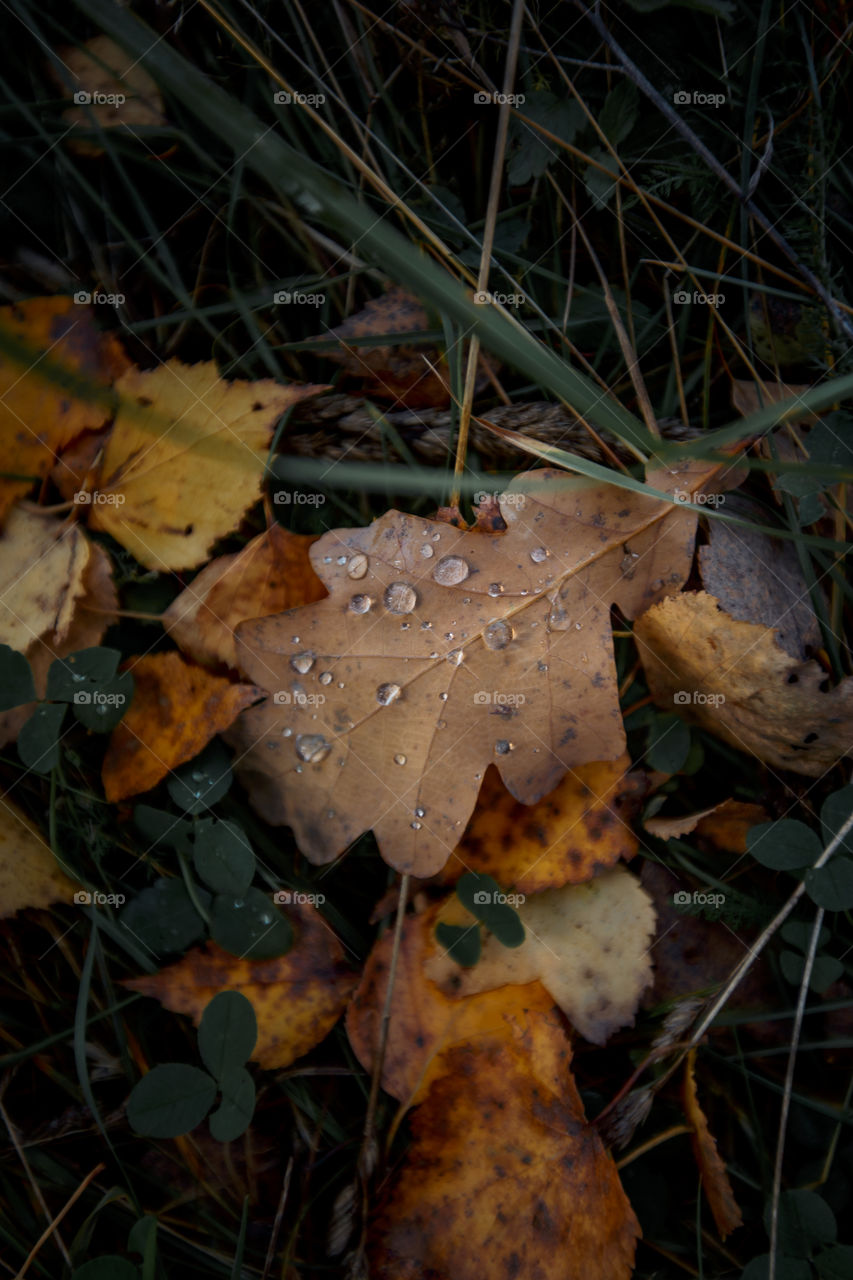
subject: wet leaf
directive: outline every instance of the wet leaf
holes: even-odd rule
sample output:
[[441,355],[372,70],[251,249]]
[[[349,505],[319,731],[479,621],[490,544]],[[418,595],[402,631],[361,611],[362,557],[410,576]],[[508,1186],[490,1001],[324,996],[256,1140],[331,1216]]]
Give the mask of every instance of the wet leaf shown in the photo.
[[170,1138],[179,1136],[195,1128],[208,1113],[216,1095],[216,1083],[207,1073],[191,1065],[174,1063],[155,1066],[135,1085],[128,1100],[127,1108],[128,1120],[137,1133],[154,1138]]

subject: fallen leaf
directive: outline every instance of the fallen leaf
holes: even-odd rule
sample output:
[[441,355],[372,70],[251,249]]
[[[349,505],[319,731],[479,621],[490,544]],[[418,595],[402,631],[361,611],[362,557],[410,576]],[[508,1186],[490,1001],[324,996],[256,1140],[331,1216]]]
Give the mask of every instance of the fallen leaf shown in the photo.
[[[732,379],[732,406],[745,417],[762,409],[792,399],[798,399],[807,392],[813,389],[813,384],[788,384],[780,382],[761,382],[760,391],[755,381]],[[792,413],[785,420],[794,423],[813,423],[819,420],[817,415],[810,411],[795,405]]]
[[[486,936],[477,965],[463,970],[449,954],[436,946],[434,954],[426,959],[424,971],[444,993],[458,1000],[487,989],[539,980],[578,1031],[594,1044],[603,1044],[616,1029],[632,1023],[641,994],[653,982],[649,946],[656,920],[650,899],[633,874],[617,866],[589,882],[537,893],[516,908],[526,931],[523,944],[509,949],[490,934]],[[474,920],[457,900],[453,904],[453,913],[443,912],[440,918],[452,924]]]
[[214,362],[186,366],[173,359],[150,371],[130,370],[115,385],[123,400],[105,447],[98,485],[100,500],[90,506],[90,526],[109,533],[148,569],[190,569],[202,563],[214,541],[234,530],[249,507],[260,497],[263,472],[275,422],[290,405],[320,389],[309,385],[284,386],[270,380],[226,382],[219,377]]
[[467,871],[490,874],[500,884],[528,894],[589,880],[621,859],[630,860],[637,853],[638,843],[629,825],[646,785],[644,774],[630,772],[630,757],[626,754],[615,761],[582,765],[568,773],[556,789],[531,806],[520,804],[504,786],[495,767],[488,767],[474,812],[461,842],[436,877],[437,883],[454,883]]
[[773,629],[732,619],[705,591],[665,599],[652,607],[635,623],[634,634],[651,694],[659,705],[669,710],[676,706],[681,714],[740,750],[774,766],[817,777],[852,751],[850,729],[853,718],[853,679],[847,677],[833,689],[817,661],[796,662],[778,646]]
[[[115,339],[96,330],[91,307],[76,305],[70,296],[31,299],[0,308],[0,323],[4,349],[0,359],[0,440],[2,444],[4,477],[0,477],[0,525],[4,522],[15,501],[28,493],[36,481],[44,478],[54,465],[59,452],[84,430],[99,428],[112,415],[110,407],[84,398],[45,377],[41,364],[44,355],[73,377],[84,376],[103,389],[129,364]],[[33,357],[19,360],[7,354],[7,345],[23,344],[33,351]]]
[[[426,961],[438,953],[434,927],[446,908],[443,901],[405,918],[395,974],[381,1080],[384,1090],[409,1107],[423,1100],[431,1082],[447,1072],[447,1050],[459,1044],[501,1031],[507,1018],[534,1010],[548,1012],[554,1008],[554,1000],[538,980],[522,985],[506,985],[456,1000],[426,976]],[[393,944],[393,930],[388,930],[376,941],[368,957],[359,984],[347,1008],[347,1032],[354,1051],[366,1071],[373,1073],[377,1057]]]
[[676,838],[692,833],[704,818],[714,813],[719,806],[714,806],[705,810],[675,817],[657,816],[646,819],[643,824],[646,831],[658,838],[665,840]]
[[[594,760],[618,759],[626,749],[612,648],[611,603],[632,618],[683,583],[691,566],[696,516],[685,506],[544,470],[517,477],[501,499],[506,534],[468,532],[391,510],[367,528],[327,532],[311,549],[311,561],[330,593],[328,599],[283,616],[244,623],[237,630],[239,668],[274,697],[242,717],[230,735],[252,803],[268,822],[291,825],[303,854],[313,862],[329,862],[371,827],[385,859],[396,868],[425,878],[441,868],[472,815],[485,767],[495,763],[508,790],[523,804],[533,804],[556,787],[567,770]],[[649,480],[694,493],[712,474],[705,465]]]
[[[82,590],[75,596],[73,616],[68,626],[60,610],[61,634],[56,631],[46,633],[19,650],[25,653],[29,662],[38,698],[45,698],[48,671],[54,660],[99,644],[107,628],[114,619],[118,601],[108,556],[99,545],[89,542],[88,557],[81,578]],[[35,709],[35,703],[29,703],[0,714],[0,746],[16,740],[21,728]],[[27,634],[18,636],[22,645],[26,644]],[[0,607],[0,625],[4,612]],[[75,536],[81,536],[76,529]]]
[[133,699],[122,720],[113,731],[103,763],[102,778],[106,797],[111,803],[149,790],[179,765],[194,758],[211,739],[230,725],[240,712],[263,694],[252,686],[232,683],[184,660],[176,651],[130,659],[124,666],[132,672],[135,684]]
[[0,642],[25,653],[40,636],[50,632],[61,642],[69,630],[77,602],[85,590],[85,572],[90,556],[90,544],[81,528],[22,508],[15,508],[10,514],[4,531],[0,538]]
[[685,1064],[683,1095],[685,1114],[692,1131],[691,1139],[695,1159],[701,1175],[702,1185],[709,1203],[719,1235],[723,1240],[742,1224],[742,1216],[735,1199],[725,1164],[719,1154],[716,1141],[711,1134],[704,1114],[699,1103],[694,1074],[696,1051],[692,1049]]
[[[71,77],[74,105],[63,112],[63,118],[74,130],[122,126],[132,132],[138,128],[163,126],[166,122],[162,100],[157,84],[137,59],[133,58],[107,36],[98,36],[80,45],[67,46],[57,51]],[[95,143],[71,136],[72,147],[77,153],[96,156],[103,154],[103,148]],[[52,66],[53,77],[67,90],[67,84]]]
[[51,479],[65,501],[74,501],[76,496],[90,495],[96,487],[97,467],[98,459],[106,441],[109,429],[98,431],[86,431],[79,435],[66,447],[61,450],[59,457],[51,472]]
[[234,630],[239,623],[248,619],[272,615],[323,598],[326,591],[311,566],[308,550],[316,538],[292,533],[275,523],[268,530],[251,541],[237,554],[219,557],[207,565],[184,591],[175,599],[163,615],[163,623],[183,652],[196,661],[206,665],[224,664],[235,669],[237,664]]
[[42,833],[11,800],[4,798],[0,810],[0,917],[8,917],[25,908],[44,908],[57,901],[71,902],[79,886],[62,871],[54,854]]
[[533,1010],[508,1021],[504,1034],[456,1046],[448,1051],[447,1074],[436,1080],[411,1121],[412,1141],[402,1168],[369,1228],[368,1243],[371,1276],[378,1280],[482,1280],[510,1276],[537,1277],[560,1276],[561,1280],[629,1280],[639,1226],[619,1181],[616,1168],[593,1127],[587,1124],[570,1070],[571,1048],[558,1016]]
[[221,990],[236,990],[252,1002],[258,1025],[258,1038],[251,1058],[267,1070],[283,1068],[318,1044],[329,1032],[343,1012],[357,979],[347,966],[342,947],[316,909],[308,903],[285,907],[295,931],[294,945],[286,955],[268,960],[238,959],[211,942],[189,951],[180,961],[154,974],[124,981],[125,986],[159,1000],[169,1010],[190,1015],[197,1027],[207,1003]]
[[747,834],[751,827],[769,820],[769,815],[761,805],[729,799],[716,806],[709,815],[702,817],[697,827],[697,834],[701,840],[720,851],[742,855],[747,851],[746,840]]

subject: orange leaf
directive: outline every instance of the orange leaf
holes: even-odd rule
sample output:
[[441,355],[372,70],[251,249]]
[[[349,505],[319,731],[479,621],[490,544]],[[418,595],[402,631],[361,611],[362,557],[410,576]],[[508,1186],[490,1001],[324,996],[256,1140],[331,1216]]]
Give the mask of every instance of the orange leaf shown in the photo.
[[4,471],[33,479],[0,478],[0,525],[4,522],[14,501],[29,492],[34,480],[44,478],[56,462],[57,453],[84,430],[99,428],[112,415],[109,406],[89,401],[44,377],[38,357],[46,353],[51,362],[62,366],[70,375],[83,376],[105,388],[129,363],[114,338],[98,333],[90,306],[76,305],[71,297],[36,298],[0,308],[0,326],[7,342],[24,343],[38,354],[31,363],[22,364],[6,354],[0,355],[0,433]]
[[103,764],[102,777],[107,799],[112,802],[149,790],[173,769],[196,756],[211,739],[230,725],[240,712],[264,694],[253,686],[232,683],[184,660],[177,652],[142,657],[127,664],[134,677],[135,691],[130,707],[112,734]]
[[561,1280],[629,1280],[639,1227],[613,1164],[594,1128],[585,1122],[582,1104],[569,1069],[571,1049],[558,1014],[535,1010],[509,1017],[502,1032],[452,1047],[447,1053],[446,1074],[432,1084],[428,1096],[411,1118],[412,1143],[402,1168],[372,1224],[367,1242],[373,1280],[423,1280],[502,1280],[507,1276],[560,1276]]
[[189,951],[181,960],[155,974],[124,981],[125,986],[159,1000],[169,1010],[190,1015],[197,1026],[206,1005],[221,990],[237,990],[252,1002],[258,1023],[258,1039],[251,1058],[265,1069],[284,1068],[324,1039],[342,1013],[357,978],[347,967],[341,945],[315,908],[308,903],[286,907],[295,931],[294,945],[286,955],[262,961],[236,958],[212,942]]
[[490,765],[483,781],[476,808],[460,845],[436,878],[441,883],[454,883],[467,871],[491,874],[499,883],[527,894],[550,888],[587,881],[622,858],[629,860],[635,856],[638,845],[629,823],[647,782],[640,773],[630,773],[630,757],[626,754],[615,761],[583,765],[568,773],[556,789],[531,806],[520,804],[504,786],[496,769]]
[[694,1074],[696,1051],[692,1049],[685,1065],[683,1096],[686,1118],[693,1131],[691,1139],[695,1158],[701,1174],[702,1184],[709,1202],[720,1237],[724,1240],[733,1231],[742,1224],[742,1217],[734,1196],[725,1165],[718,1152],[716,1142],[711,1134],[705,1117],[699,1104]]
[[317,538],[294,534],[275,523],[268,530],[251,541],[237,554],[219,557],[209,563],[172,603],[163,616],[164,625],[185,654],[206,666],[221,663],[233,668],[237,666],[234,630],[239,623],[248,619],[273,615],[323,598],[326,593],[309,560],[308,549]]

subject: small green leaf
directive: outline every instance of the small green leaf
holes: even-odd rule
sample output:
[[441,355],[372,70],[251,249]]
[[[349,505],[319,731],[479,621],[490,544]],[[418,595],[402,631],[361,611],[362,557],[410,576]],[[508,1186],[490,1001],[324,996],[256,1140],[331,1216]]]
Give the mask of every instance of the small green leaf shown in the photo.
[[[828,796],[824,802],[821,811],[821,821],[824,840],[824,844],[828,845],[847,820],[853,810],[853,784],[849,784]],[[853,854],[853,828],[838,847],[841,851]]]
[[73,702],[75,694],[81,690],[99,688],[110,683],[116,675],[121,657],[120,651],[104,647],[92,647],[53,660],[48,672],[46,696],[49,700]]
[[525,935],[524,927],[512,901],[521,895],[508,895],[503,892],[497,882],[489,875],[470,872],[462,876],[457,884],[456,893],[463,905],[495,935],[502,944],[508,947],[517,947],[523,943]]
[[[778,1243],[779,1252],[794,1258],[808,1258],[818,1245],[832,1244],[838,1235],[835,1217],[827,1202],[812,1191],[799,1189],[783,1192],[779,1200]],[[768,1203],[763,1217],[769,1235],[771,1207]]]
[[437,924],[435,932],[437,941],[448,953],[453,960],[462,967],[470,967],[476,964],[481,952],[481,940],[479,927],[454,926],[442,922]]
[[63,704],[41,703],[23,726],[18,736],[17,747],[19,758],[25,766],[45,775],[58,764],[60,733],[66,709]]
[[72,1275],[72,1280],[139,1280],[139,1269],[128,1260],[116,1255],[109,1255],[87,1261],[80,1268],[76,1268]]
[[293,931],[290,924],[269,900],[268,896],[258,889],[250,887],[242,897],[236,898],[232,895],[218,895],[214,901],[211,918],[211,935],[218,944],[235,956],[256,959],[269,959],[285,954],[293,944]]
[[746,841],[747,849],[761,865],[777,870],[792,870],[812,865],[821,852],[821,843],[815,832],[801,821],[790,819],[783,819],[778,821],[758,824],[748,831]]
[[144,1136],[156,1138],[171,1138],[179,1136],[195,1128],[209,1112],[216,1096],[216,1084],[209,1074],[191,1065],[174,1063],[154,1066],[134,1087],[128,1100],[127,1109],[128,1120],[135,1131]]
[[[812,1280],[812,1273],[808,1262],[800,1259],[781,1256],[777,1256],[775,1271],[775,1280]],[[770,1254],[764,1254],[752,1260],[742,1272],[741,1280],[767,1280],[770,1274],[769,1267]]]
[[230,757],[222,744],[215,738],[196,758],[172,773],[167,780],[167,788],[171,797],[179,807],[189,814],[199,814],[226,794],[232,782]]
[[822,867],[808,871],[805,878],[806,889],[812,900],[818,905],[829,911],[846,910],[853,906],[853,860],[843,857],[835,857]]
[[[817,955],[814,960],[809,985],[814,992],[821,993],[841,977],[844,971],[843,964],[833,957]],[[793,985],[799,987],[801,983],[805,965],[805,956],[799,953],[785,950],[780,954],[780,967],[786,980]]]
[[3,643],[0,647],[0,713],[36,700],[37,696],[29,662],[23,654]]
[[133,809],[133,823],[149,843],[152,850],[159,845],[190,852],[189,837],[193,829],[191,822],[186,819],[178,817],[172,812],[160,810],[145,804],[138,804]]
[[221,991],[207,1005],[203,1013],[198,1034],[199,1051],[204,1064],[218,1083],[233,1068],[241,1066],[249,1059],[256,1043],[258,1031],[256,1016],[251,1002],[238,991]]
[[194,834],[194,864],[197,873],[213,891],[238,897],[245,893],[251,883],[255,868],[255,857],[249,841],[240,827],[234,823],[226,821],[203,820],[197,824]]
[[[559,146],[544,137],[524,121],[513,115],[510,119],[508,134],[508,153],[507,181],[510,186],[524,185],[543,174],[547,167],[566,154]],[[586,119],[578,103],[564,96],[558,97],[547,90],[533,90],[525,93],[525,100],[519,111],[562,140],[571,143],[584,124]]]
[[[780,933],[783,940],[803,953],[807,952],[809,948],[813,926],[805,921],[789,921],[781,927]],[[822,926],[818,938],[818,948],[824,946],[829,940],[831,935],[826,926]]]
[[853,1245],[836,1245],[811,1258],[820,1280],[850,1280],[853,1275]]
[[632,81],[624,76],[607,95],[598,120],[599,125],[614,149],[630,134],[636,122],[638,107],[638,90]]
[[158,1221],[155,1216],[148,1214],[136,1221],[131,1228],[128,1236],[127,1247],[128,1251],[138,1253],[145,1257],[150,1246],[149,1242],[156,1234],[158,1227]]
[[218,1141],[227,1142],[240,1137],[251,1123],[256,1099],[255,1085],[251,1075],[241,1066],[230,1068],[220,1083],[223,1097],[219,1107],[211,1116],[209,1123],[212,1136]]
[[[129,930],[141,942],[157,954],[184,950],[204,934],[205,924],[190,898],[182,879],[165,877],[158,880],[152,887],[142,890],[127,906],[120,915],[119,924]],[[207,910],[212,898],[206,891],[198,889],[198,897]]]
[[93,687],[79,689],[74,693],[72,701],[74,717],[89,731],[109,733],[118,725],[131,703],[134,692],[134,679],[130,672],[126,672],[112,680]]
[[664,773],[673,774],[679,771],[686,762],[690,749],[691,739],[689,727],[680,717],[674,714],[657,716],[651,730],[646,758],[651,767]]

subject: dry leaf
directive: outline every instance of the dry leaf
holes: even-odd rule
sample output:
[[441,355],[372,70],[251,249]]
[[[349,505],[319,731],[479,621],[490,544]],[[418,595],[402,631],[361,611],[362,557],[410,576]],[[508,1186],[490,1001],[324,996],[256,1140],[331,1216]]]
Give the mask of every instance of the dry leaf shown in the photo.
[[[302,852],[313,862],[328,862],[371,827],[385,859],[399,870],[426,877],[440,869],[465,830],[487,765],[494,762],[513,797],[532,805],[555,788],[569,767],[621,757],[625,744],[612,648],[611,603],[632,618],[683,583],[691,565],[696,516],[688,507],[544,470],[517,477],[501,499],[507,534],[472,533],[391,510],[367,528],[327,532],[311,549],[312,562],[330,593],[329,599],[280,617],[245,623],[238,629],[238,666],[274,697],[243,717],[230,736],[253,804],[269,823],[291,825]],[[675,476],[651,475],[651,483],[693,493],[713,474],[698,465]]]
[[675,817],[657,816],[646,819],[643,824],[645,829],[652,835],[663,840],[678,838],[695,830],[702,819],[714,813],[719,806],[714,806],[705,810]]
[[[656,921],[651,901],[633,874],[618,866],[587,883],[541,892],[516,907],[525,929],[525,940],[519,947],[507,948],[492,935],[486,935],[477,965],[463,971],[447,952],[437,949],[425,962],[424,971],[444,993],[457,999],[510,983],[524,984],[539,980],[579,1032],[592,1043],[603,1044],[616,1029],[632,1023],[641,994],[653,981],[649,945]],[[473,918],[456,898],[440,915],[441,920],[451,924],[474,923]]]
[[124,981],[125,986],[157,999],[168,1009],[190,1015],[197,1026],[206,1005],[221,990],[237,990],[253,1003],[258,1025],[258,1040],[251,1056],[261,1067],[272,1070],[285,1067],[319,1043],[329,1032],[345,1009],[348,997],[357,979],[347,966],[342,947],[316,909],[309,904],[296,904],[281,909],[287,911],[295,932],[294,945],[286,955],[268,960],[238,959],[211,942],[191,950],[176,963],[155,974]]
[[150,371],[129,370],[115,386],[123,400],[105,447],[98,486],[101,500],[91,507],[90,526],[107,531],[149,569],[188,569],[203,562],[214,540],[235,530],[248,508],[260,497],[263,471],[275,422],[290,405],[321,388],[305,385],[284,386],[270,380],[227,382],[219,378],[214,362],[186,366],[173,359]]
[[219,557],[207,565],[184,591],[175,599],[163,615],[163,623],[183,652],[196,661],[206,665],[224,664],[235,669],[237,664],[234,630],[239,623],[248,619],[268,616],[324,598],[325,590],[311,567],[308,550],[316,538],[292,533],[275,523],[268,530],[251,541],[237,554]]
[[113,731],[103,763],[102,778],[106,797],[111,803],[149,790],[179,765],[194,758],[211,739],[230,725],[240,712],[263,694],[252,686],[232,683],[184,660],[176,651],[132,659],[125,665],[132,672],[135,684],[133,699],[121,722]]
[[639,1227],[610,1158],[594,1128],[588,1124],[569,1069],[571,1049],[558,1016],[538,1011],[509,1019],[503,1033],[456,1046],[448,1052],[447,1074],[433,1083],[427,1098],[411,1118],[412,1142],[403,1165],[369,1230],[368,1250],[373,1280],[502,1280],[506,1277],[558,1277],[562,1280],[630,1280]]
[[[761,382],[761,402],[759,402],[759,391],[755,381],[732,379],[732,406],[745,417],[760,410],[793,398],[797,399],[807,392],[813,389],[813,384],[787,384],[779,382]],[[813,423],[819,420],[817,415],[810,411],[796,406],[786,420],[793,423]]]
[[725,1165],[718,1152],[716,1142],[711,1134],[705,1117],[699,1104],[694,1074],[696,1051],[692,1050],[685,1065],[683,1097],[686,1118],[693,1131],[691,1137],[694,1154],[701,1176],[703,1188],[708,1199],[719,1235],[723,1240],[742,1224],[742,1217],[734,1196]]
[[679,712],[742,751],[749,752],[768,764],[816,777],[853,751],[850,728],[853,723],[853,679],[847,678],[831,689],[826,674],[816,661],[797,662],[778,646],[772,629],[732,619],[707,592],[698,592],[665,599],[647,611],[633,628],[650,691],[658,705]]
[[[67,46],[59,50],[59,55],[71,75],[74,104],[63,113],[63,119],[75,129],[91,129],[96,125],[104,128],[122,126],[131,131],[141,127],[163,126],[166,122],[161,95],[156,83],[142,65],[106,36],[98,36],[79,46]],[[96,143],[72,137],[71,144],[77,153],[96,156],[103,154],[103,148]],[[52,67],[55,79],[67,89],[67,85]]]
[[[381,1081],[384,1090],[408,1106],[423,1100],[430,1083],[448,1071],[446,1052],[455,1045],[500,1032],[509,1017],[535,1010],[548,1013],[555,1005],[551,996],[537,980],[522,986],[505,985],[458,1000],[445,993],[426,976],[425,965],[439,950],[434,930],[446,904],[437,903],[405,919],[396,970]],[[365,964],[359,985],[347,1009],[347,1032],[354,1051],[365,1070],[372,1073],[375,1067],[393,947],[393,930],[387,930],[374,945]]]
[[57,901],[71,902],[79,886],[62,871],[54,854],[41,832],[12,801],[5,797],[0,808],[0,917],[10,916],[25,908],[44,908]]
[[729,799],[716,806],[708,816],[703,816],[697,827],[697,834],[701,840],[720,851],[742,855],[746,853],[746,836],[751,827],[769,820],[769,814],[761,805]]
[[90,306],[75,305],[71,297],[36,298],[0,308],[0,324],[6,344],[24,343],[35,353],[31,361],[18,362],[4,351],[0,357],[0,434],[4,472],[34,478],[21,480],[0,477],[0,525],[16,500],[29,492],[34,480],[43,479],[55,464],[57,453],[85,429],[97,429],[112,415],[109,406],[84,399],[46,378],[40,366],[42,354],[75,377],[84,376],[103,389],[129,364],[114,339],[97,331]]
[[453,884],[467,871],[489,874],[501,884],[526,894],[586,881],[623,858],[630,861],[639,846],[629,824],[647,783],[643,774],[630,771],[630,758],[626,753],[616,761],[583,765],[569,772],[557,788],[530,807],[517,802],[503,784],[494,766],[488,768],[475,809],[463,839],[436,878],[439,883]]
[[9,516],[6,527],[0,539],[0,641],[24,653],[42,634],[51,633],[61,642],[69,630],[77,602],[85,590],[85,571],[90,557],[90,545],[82,529],[29,510],[15,508]]

